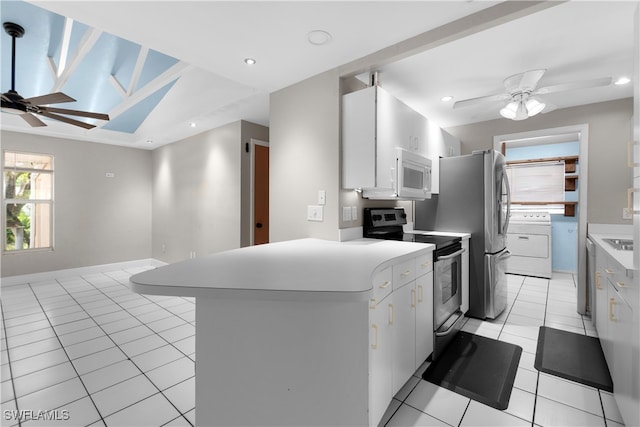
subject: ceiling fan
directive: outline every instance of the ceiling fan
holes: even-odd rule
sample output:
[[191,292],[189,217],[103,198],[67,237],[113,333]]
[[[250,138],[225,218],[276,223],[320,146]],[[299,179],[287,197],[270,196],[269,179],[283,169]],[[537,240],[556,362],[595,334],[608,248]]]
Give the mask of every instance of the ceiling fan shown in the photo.
[[609,85],[613,79],[609,77],[568,83],[544,87],[536,89],[538,83],[547,69],[536,69],[513,75],[504,80],[505,93],[486,96],[454,102],[453,108],[466,107],[488,102],[509,101],[499,112],[503,117],[514,120],[523,120],[542,112],[548,112],[554,109],[547,105],[539,96],[554,93]]
[[12,38],[11,88],[8,92],[0,94],[1,102],[1,108],[3,112],[20,115],[30,126],[35,127],[47,126],[44,122],[33,114],[37,114],[49,118],[87,129],[95,128],[95,125],[64,116],[68,115],[91,118],[102,120],[109,120],[109,116],[106,114],[50,107],[46,105],[70,102],[75,102],[76,100],[61,92],[57,92],[24,99],[15,89],[15,52],[16,38],[22,37],[25,32],[24,28],[17,24],[6,21],[3,25],[5,30]]

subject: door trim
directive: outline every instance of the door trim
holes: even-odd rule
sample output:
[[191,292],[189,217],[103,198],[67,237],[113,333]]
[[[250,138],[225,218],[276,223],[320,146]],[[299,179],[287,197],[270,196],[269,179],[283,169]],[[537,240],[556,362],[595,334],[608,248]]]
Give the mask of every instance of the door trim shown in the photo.
[[251,138],[249,142],[250,160],[250,208],[249,237],[249,243],[252,247],[254,244],[254,233],[255,215],[254,211],[255,207],[254,199],[255,187],[254,183],[255,173],[255,146],[258,145],[262,146],[269,147],[269,142]]
[[586,288],[586,263],[587,259],[586,250],[587,220],[588,194],[588,156],[589,124],[578,124],[569,126],[544,129],[533,131],[511,134],[494,136],[494,149],[501,151],[503,144],[514,143],[526,139],[537,139],[551,141],[558,138],[559,142],[568,134],[577,134],[580,144],[580,182],[578,198],[579,203],[578,216],[578,246],[577,250],[578,258],[577,274],[578,278],[578,287]]

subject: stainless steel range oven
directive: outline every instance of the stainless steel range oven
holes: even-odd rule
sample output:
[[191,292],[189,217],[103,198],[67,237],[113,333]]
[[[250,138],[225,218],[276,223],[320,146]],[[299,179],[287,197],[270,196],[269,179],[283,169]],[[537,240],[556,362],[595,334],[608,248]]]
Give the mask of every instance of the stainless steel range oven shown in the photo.
[[461,238],[443,235],[404,233],[403,225],[407,223],[404,208],[364,208],[363,223],[363,237],[391,240],[397,240],[435,244],[433,255],[434,271],[433,306],[433,318],[434,330],[433,335],[434,349],[431,360],[436,360],[450,341],[461,328],[464,316],[461,310],[462,293],[462,263],[461,256],[465,249],[461,246]]

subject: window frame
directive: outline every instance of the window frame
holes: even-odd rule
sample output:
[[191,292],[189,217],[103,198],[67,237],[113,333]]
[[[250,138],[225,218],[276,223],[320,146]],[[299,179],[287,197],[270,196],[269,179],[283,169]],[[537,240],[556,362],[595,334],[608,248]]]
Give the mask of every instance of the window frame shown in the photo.
[[[2,209],[0,216],[4,229],[2,244],[2,252],[3,256],[23,253],[44,252],[53,251],[55,244],[54,222],[55,214],[55,155],[48,153],[40,153],[8,149],[2,150],[2,182],[3,186],[2,201]],[[7,206],[11,204],[32,204],[35,206],[39,204],[45,204],[49,206],[49,246],[35,248],[7,249],[7,240],[6,236],[7,224]],[[51,195],[49,199],[32,199],[6,198],[6,171],[14,171],[32,173],[44,173],[50,175],[51,189]],[[6,167],[6,154],[18,154],[38,156],[45,156],[51,158],[51,169],[43,169],[20,167]]]

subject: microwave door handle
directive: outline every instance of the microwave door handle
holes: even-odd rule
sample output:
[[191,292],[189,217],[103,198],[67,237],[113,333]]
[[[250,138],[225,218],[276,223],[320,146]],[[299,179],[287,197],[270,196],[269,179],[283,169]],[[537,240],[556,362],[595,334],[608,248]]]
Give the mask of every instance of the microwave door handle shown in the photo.
[[438,256],[436,261],[443,260],[445,260],[453,258],[465,252],[467,250],[464,248],[461,249],[451,254],[443,256]]

